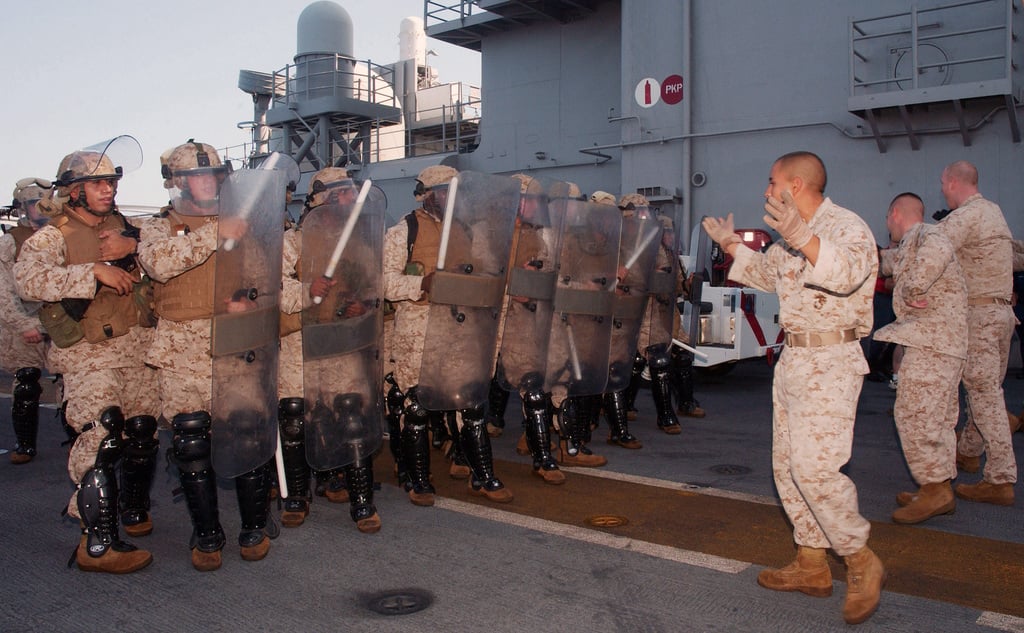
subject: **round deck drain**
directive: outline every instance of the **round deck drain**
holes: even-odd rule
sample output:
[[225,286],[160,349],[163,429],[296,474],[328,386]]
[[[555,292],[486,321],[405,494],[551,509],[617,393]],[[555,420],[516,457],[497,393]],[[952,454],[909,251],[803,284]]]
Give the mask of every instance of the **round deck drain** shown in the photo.
[[739,475],[751,473],[751,468],[741,465],[723,464],[721,465],[716,465],[709,468],[714,473],[722,475]]
[[383,592],[369,596],[366,600],[366,605],[370,610],[382,615],[390,616],[405,615],[418,612],[427,608],[432,604],[432,597],[428,592],[415,589],[408,589]]
[[626,517],[614,515],[596,515],[586,519],[586,523],[594,527],[605,528],[620,527],[628,524],[628,520]]

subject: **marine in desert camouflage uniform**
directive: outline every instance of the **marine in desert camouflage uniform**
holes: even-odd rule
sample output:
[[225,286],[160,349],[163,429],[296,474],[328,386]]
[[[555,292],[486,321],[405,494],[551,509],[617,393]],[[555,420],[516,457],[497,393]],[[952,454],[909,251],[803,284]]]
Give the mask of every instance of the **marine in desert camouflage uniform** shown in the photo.
[[1011,304],[1013,257],[1012,237],[1000,207],[982,196],[978,190],[978,173],[975,166],[965,161],[958,161],[946,167],[941,176],[942,191],[951,212],[937,224],[953,245],[965,276],[968,294],[968,352],[962,380],[967,393],[968,420],[957,447],[961,462],[974,462],[970,470],[977,470],[980,456],[984,451],[987,455],[982,481],[975,484],[957,484],[955,494],[967,500],[1004,505],[1013,505],[1017,470],[1010,429],[1008,425],[1002,382],[1005,375],[1015,320]]
[[761,571],[757,582],[772,590],[799,591],[816,596],[832,595],[832,578],[825,551],[830,547],[846,561],[848,588],[842,616],[849,623],[863,622],[877,609],[884,575],[883,565],[867,545],[871,524],[859,513],[855,484],[839,470],[850,460],[857,403],[868,364],[857,341],[872,330],[872,294],[878,269],[875,241],[865,221],[824,196],[827,175],[821,159],[808,152],[795,152],[778,158],[769,175],[765,221],[785,240],[774,243],[764,254],[745,247],[735,233],[731,213],[726,219],[706,217],[702,224],[710,237],[735,259],[728,278],[780,296],[780,323],[786,331],[786,347],[775,369],[773,392],[773,466],[775,485],[793,528],[798,551],[795,562],[783,568]]
[[956,442],[955,429],[959,416],[959,387],[967,351],[967,291],[962,270],[951,243],[936,226],[923,224],[924,204],[916,194],[905,193],[895,196],[888,209],[887,226],[892,239],[898,243],[892,273],[895,282],[893,306],[898,320],[874,332],[875,339],[903,345],[905,349],[894,411],[894,416],[906,462],[920,490],[898,495],[897,500],[901,507],[892,514],[896,523],[914,524],[955,510],[955,502],[950,480],[956,477]]
[[37,447],[39,401],[42,391],[39,381],[46,366],[46,355],[49,344],[45,330],[38,318],[39,302],[25,302],[18,294],[13,280],[13,266],[24,242],[50,220],[37,208],[38,201],[51,192],[52,184],[48,180],[37,178],[26,178],[18,181],[14,190],[11,208],[18,213],[18,224],[0,237],[0,368],[14,375],[11,416],[17,443],[9,455],[12,464],[25,464],[35,458]]
[[[68,505],[68,513],[81,521],[83,534],[75,558],[81,570],[115,573],[133,572],[151,563],[151,554],[119,539],[118,512],[128,534],[141,537],[152,531],[148,500],[158,446],[155,412],[157,407],[155,373],[143,363],[142,352],[149,347],[153,333],[144,304],[135,301],[143,280],[134,253],[137,241],[123,234],[128,224],[117,211],[115,197],[123,166],[115,166],[107,151],[115,146],[139,148],[131,137],[120,137],[99,150],[80,150],[65,157],[58,168],[56,196],[42,204],[52,220],[24,242],[13,272],[17,287],[23,299],[44,302],[39,315],[53,342],[48,354],[48,368],[64,377],[67,424],[77,435],[68,458],[68,470],[76,489]],[[121,466],[122,483],[118,489],[117,465]]]
[[[237,216],[219,226],[218,218],[221,188],[230,171],[212,146],[190,140],[167,153],[164,176],[172,185],[172,204],[141,226],[140,261],[155,282],[155,308],[159,321],[153,342],[147,351],[147,362],[158,368],[162,414],[172,424],[173,450],[194,530],[190,544],[192,565],[201,572],[219,569],[225,536],[219,521],[216,478],[212,463],[211,420],[213,374],[211,320],[214,314],[214,277],[217,263],[218,235],[242,237],[247,228]],[[268,528],[270,473],[266,464],[234,478],[241,519],[239,543],[243,560],[260,560],[268,554],[273,526]],[[284,286],[295,281],[282,277]]]

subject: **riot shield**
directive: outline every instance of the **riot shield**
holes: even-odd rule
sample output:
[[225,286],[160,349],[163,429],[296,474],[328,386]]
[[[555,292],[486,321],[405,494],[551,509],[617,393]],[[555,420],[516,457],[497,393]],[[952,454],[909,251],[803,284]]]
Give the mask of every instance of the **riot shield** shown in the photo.
[[[300,234],[302,242],[301,269],[304,303],[302,319],[306,454],[310,466],[318,471],[339,468],[372,454],[381,444],[383,432],[382,383],[382,259],[386,204],[383,192],[371,187],[361,207],[351,204],[327,204],[313,208],[304,217]],[[310,297],[310,287],[313,281],[324,276],[349,220],[354,222],[350,235],[342,246],[337,264],[329,276],[333,282],[319,304]]]
[[566,183],[538,184],[539,193],[535,195],[523,195],[520,204],[520,220],[515,229],[514,251],[511,255],[503,338],[501,342],[498,375],[504,389],[518,391],[530,388],[542,388],[546,372],[548,344],[551,332],[554,292],[557,275],[563,225],[568,198],[562,190],[566,188]]
[[461,171],[450,186],[438,262],[429,296],[430,304],[418,389],[419,401],[426,409],[441,410],[473,408],[485,404],[494,367],[494,358],[514,222],[520,194],[520,181],[508,177]]
[[564,388],[568,396],[600,394],[604,392],[607,383],[609,354],[622,215],[617,207],[568,199],[566,210],[558,273],[553,300],[553,316],[548,351],[545,391]]
[[627,387],[631,378],[633,363],[641,327],[646,308],[651,279],[662,236],[661,223],[644,209],[643,214],[623,217],[618,259],[618,277],[614,294],[607,391],[619,391]]
[[691,250],[693,266],[690,290],[685,311],[687,318],[685,322],[686,330],[690,345],[696,347],[700,342],[700,332],[701,298],[704,282],[711,282],[712,262],[712,247],[719,248],[717,243],[713,243],[702,227],[703,217],[701,222],[696,223],[691,241]]
[[649,309],[647,315],[650,320],[647,325],[650,333],[648,345],[667,354],[672,344],[673,331],[678,312],[677,296],[680,264],[676,248],[675,234],[670,221],[663,223],[663,233],[656,257],[649,295]]
[[[213,382],[212,386],[213,460],[216,472],[224,477],[235,477],[267,463],[274,455],[277,445],[277,397],[278,335],[286,179],[282,172],[270,170],[242,170],[227,177],[221,186],[218,214],[218,246],[214,284],[214,315],[212,321]],[[231,251],[222,247],[228,241],[234,242]]]

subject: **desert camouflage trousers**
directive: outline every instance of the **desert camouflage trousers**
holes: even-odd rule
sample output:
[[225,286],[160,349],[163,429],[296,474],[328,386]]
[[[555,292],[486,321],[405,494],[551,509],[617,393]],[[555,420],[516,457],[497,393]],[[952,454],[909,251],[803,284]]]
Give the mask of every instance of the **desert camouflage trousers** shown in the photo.
[[815,548],[831,548],[840,556],[852,555],[866,544],[871,525],[859,512],[856,485],[839,469],[850,460],[857,403],[867,366],[858,341],[843,344],[814,348],[786,347],[776,368],[773,385],[773,436],[772,455],[774,479],[781,501],[794,529],[794,540],[798,545]]
[[959,386],[965,361],[955,357],[918,348],[906,347],[899,375],[899,385],[894,410],[895,422],[905,458],[912,476],[918,485],[941,482],[955,478],[957,473],[955,462],[956,442],[955,429],[959,416]]
[[278,375],[278,399],[301,397],[303,392],[303,367],[302,332],[298,331],[287,335],[280,339],[280,345]]
[[1014,327],[1014,316],[1010,306],[990,305],[968,307],[968,356],[963,375],[963,383],[967,392],[968,420],[957,448],[960,453],[967,456],[980,456],[984,451],[987,455],[984,471],[984,480],[994,484],[1017,482],[1017,468],[1011,437],[1007,423],[1006,407],[1002,385],[1006,370]]
[[[64,373],[64,391],[67,404],[66,415],[68,423],[79,435],[70,451],[68,461],[68,473],[73,483],[77,486],[88,471],[94,467],[100,444],[107,435],[107,430],[98,423],[101,412],[112,406],[119,406],[126,419],[133,416],[158,414],[158,397],[156,372],[153,368],[144,365],[136,367]],[[79,518],[76,489],[69,502],[68,511],[71,516]],[[82,429],[91,424],[96,425],[82,434]]]

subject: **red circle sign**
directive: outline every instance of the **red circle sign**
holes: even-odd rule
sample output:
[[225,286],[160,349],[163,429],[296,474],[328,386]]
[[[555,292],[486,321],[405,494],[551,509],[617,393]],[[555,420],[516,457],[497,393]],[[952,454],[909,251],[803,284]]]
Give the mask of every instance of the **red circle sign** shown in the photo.
[[683,78],[679,75],[671,75],[664,79],[661,86],[661,98],[667,104],[671,105],[678,104],[683,98]]

